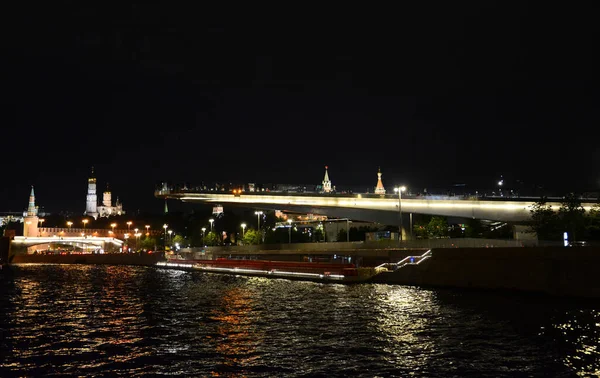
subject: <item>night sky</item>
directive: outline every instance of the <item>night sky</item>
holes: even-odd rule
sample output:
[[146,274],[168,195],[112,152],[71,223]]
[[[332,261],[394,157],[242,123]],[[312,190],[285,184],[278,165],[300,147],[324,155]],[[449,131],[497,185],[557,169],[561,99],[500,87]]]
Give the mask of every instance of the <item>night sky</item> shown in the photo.
[[152,195],[157,182],[240,182],[320,184],[326,164],[334,186],[373,189],[380,166],[387,189],[401,183],[413,188],[446,188],[461,183],[474,190],[493,188],[502,174],[506,186],[543,187],[558,191],[591,191],[599,189],[598,86],[593,76],[593,31],[596,21],[591,2],[564,3],[554,8],[547,2],[485,2],[396,3],[394,8],[342,7],[336,9],[286,8],[208,9],[187,4],[137,5],[119,3],[118,7],[81,5],[29,4],[4,12],[1,151],[4,158],[0,190],[0,212],[26,209],[30,185],[35,185],[37,204],[49,211],[84,211],[88,175],[93,165],[98,179],[99,199],[107,183],[128,211],[161,211],[163,203]]

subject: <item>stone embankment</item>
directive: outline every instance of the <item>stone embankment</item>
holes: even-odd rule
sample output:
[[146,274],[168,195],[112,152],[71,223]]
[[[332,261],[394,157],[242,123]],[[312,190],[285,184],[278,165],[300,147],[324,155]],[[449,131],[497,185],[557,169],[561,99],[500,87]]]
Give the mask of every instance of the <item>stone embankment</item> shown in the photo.
[[380,273],[371,278],[369,282],[424,286],[487,289],[523,291],[562,296],[600,298],[600,248],[590,247],[532,247],[530,248],[440,248],[431,250],[432,257],[417,265],[407,265],[394,271]]

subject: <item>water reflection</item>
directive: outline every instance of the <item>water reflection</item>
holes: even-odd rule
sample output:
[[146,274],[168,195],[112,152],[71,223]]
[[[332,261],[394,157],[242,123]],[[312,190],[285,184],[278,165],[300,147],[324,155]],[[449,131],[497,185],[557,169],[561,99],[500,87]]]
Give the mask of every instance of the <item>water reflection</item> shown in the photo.
[[384,285],[341,285],[185,272],[143,267],[41,265],[15,267],[13,273],[0,275],[0,355],[0,376],[89,375],[119,375],[142,376],[166,374],[188,376],[322,376],[509,377],[514,376],[545,377],[590,376],[599,374],[600,313],[596,304],[561,299],[497,293],[446,290]]
[[254,329],[253,324],[252,294],[250,290],[243,288],[232,288],[222,292],[220,306],[214,310],[210,320],[218,322],[217,328],[216,349],[223,358],[223,364],[227,366],[243,366],[260,357],[254,353],[256,349],[255,345],[261,343],[263,335]]

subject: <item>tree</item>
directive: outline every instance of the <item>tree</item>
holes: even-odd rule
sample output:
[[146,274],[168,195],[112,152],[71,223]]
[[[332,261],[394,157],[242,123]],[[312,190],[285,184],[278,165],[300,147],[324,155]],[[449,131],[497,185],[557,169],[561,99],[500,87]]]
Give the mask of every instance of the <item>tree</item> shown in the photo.
[[558,217],[550,205],[547,205],[546,198],[543,198],[529,207],[531,216],[530,227],[531,232],[536,232],[538,239],[545,240],[560,240],[561,236],[558,227]]
[[586,220],[586,226],[587,236],[589,239],[596,240],[600,239],[600,204],[595,204],[590,210],[587,215]]
[[187,247],[188,245],[187,240],[181,235],[178,234],[173,237],[173,245],[177,245],[181,248]]
[[342,230],[339,230],[337,235],[336,237],[336,241],[339,242],[346,242],[347,240],[347,233],[345,229],[340,229]]
[[565,196],[559,209],[558,216],[559,216],[561,228],[569,233],[569,241],[575,241],[585,233],[586,220],[585,217],[585,210],[582,205],[579,197],[572,193]]
[[155,238],[151,237],[145,237],[145,238],[141,240],[141,244],[140,245],[142,249],[149,250],[153,250],[157,244],[157,242]]
[[447,236],[448,232],[448,226],[446,217],[437,216],[433,216],[430,221],[427,225],[427,233],[430,238],[439,238]]
[[208,232],[205,237],[204,240],[205,245],[210,246],[215,246],[220,244],[220,240],[215,232],[211,231],[212,232]]
[[245,233],[243,238],[242,241],[244,245],[251,245],[256,244],[256,245],[260,244],[261,240],[261,233],[256,230],[252,229],[248,229]]
[[470,219],[466,222],[465,227],[465,236],[468,238],[479,238],[483,237],[484,232],[484,228],[480,220],[476,219]]
[[322,228],[318,227],[313,229],[312,241],[317,242],[325,241],[324,240],[324,233]]

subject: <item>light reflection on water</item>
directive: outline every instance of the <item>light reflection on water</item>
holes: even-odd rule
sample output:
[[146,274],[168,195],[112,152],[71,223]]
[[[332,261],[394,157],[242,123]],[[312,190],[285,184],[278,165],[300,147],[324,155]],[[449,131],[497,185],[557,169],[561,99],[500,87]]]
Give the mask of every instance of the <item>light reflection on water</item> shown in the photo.
[[1,290],[0,303],[0,376],[75,375],[139,376],[165,374],[189,376],[414,376],[419,377],[588,376],[600,373],[600,312],[587,302],[520,295],[428,289],[386,285],[342,285],[186,272],[148,267],[126,267],[71,265],[22,265],[0,275]]

